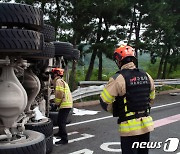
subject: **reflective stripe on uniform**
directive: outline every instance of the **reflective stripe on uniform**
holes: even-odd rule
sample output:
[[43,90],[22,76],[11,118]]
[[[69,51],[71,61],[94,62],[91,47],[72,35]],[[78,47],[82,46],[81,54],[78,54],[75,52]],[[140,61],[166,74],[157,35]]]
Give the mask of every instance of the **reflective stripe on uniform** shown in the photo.
[[[127,112],[127,107],[126,103],[127,103],[126,97],[124,97],[125,110],[125,112]],[[130,113],[126,113],[126,117],[128,116],[135,115],[135,112],[128,112]]]
[[61,103],[62,99],[56,98],[55,99],[55,103]]
[[59,86],[56,86],[56,89],[54,90],[60,91],[64,91],[62,92],[67,91],[70,89]]
[[155,90],[151,91],[150,95],[150,99],[155,99]]
[[67,107],[72,107],[72,102],[62,102],[60,106],[60,108]]
[[125,108],[125,112],[127,112],[127,107],[126,103],[127,103],[126,97],[124,97],[124,102]]
[[72,108],[72,104],[73,104],[70,90],[67,83],[64,82],[65,87],[63,86],[56,86],[55,89],[57,91],[62,91],[60,92],[65,94],[63,94],[63,98],[62,99],[58,98],[55,98],[55,101],[57,99],[56,103],[60,105],[59,108]]
[[127,132],[125,133],[130,132],[136,130],[141,130],[139,129],[145,128],[151,126],[153,126],[153,122],[152,117],[148,116],[150,117],[145,117],[141,119],[143,120],[139,120],[135,119],[129,120],[125,122],[119,124],[119,131],[123,133],[123,132]]
[[109,104],[110,104],[114,101],[115,97],[110,95],[108,91],[104,88],[102,92],[101,91],[101,96],[104,101]]

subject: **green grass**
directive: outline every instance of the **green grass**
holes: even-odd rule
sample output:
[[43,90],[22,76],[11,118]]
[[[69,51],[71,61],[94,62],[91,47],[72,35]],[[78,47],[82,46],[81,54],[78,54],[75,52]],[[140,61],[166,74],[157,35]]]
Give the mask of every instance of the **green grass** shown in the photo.
[[172,78],[180,78],[180,65],[179,65],[176,70],[171,73],[169,77]]
[[165,85],[161,87],[157,87],[156,90],[157,93],[162,91],[173,90],[180,89],[180,85],[171,85],[173,86],[169,85]]

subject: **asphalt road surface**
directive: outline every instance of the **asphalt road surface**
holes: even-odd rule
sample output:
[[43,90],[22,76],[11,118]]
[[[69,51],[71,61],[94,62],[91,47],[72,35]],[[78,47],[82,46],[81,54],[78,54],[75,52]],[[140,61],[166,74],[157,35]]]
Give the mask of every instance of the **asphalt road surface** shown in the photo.
[[[121,153],[120,144],[120,139],[118,131],[117,118],[113,118],[110,114],[102,110],[99,104],[95,106],[87,106],[80,109],[84,109],[94,111],[100,111],[94,115],[90,115],[78,116],[73,114],[72,123],[68,124],[67,128],[69,140],[69,144],[65,145],[54,146],[52,154],[102,154]],[[155,122],[155,126],[156,126],[155,130],[151,134],[150,143],[147,143],[149,147],[151,144],[150,154],[165,154],[167,153],[180,154],[180,95],[176,96],[171,96],[168,94],[164,95],[160,95],[156,97],[155,102],[151,110],[151,114]],[[143,144],[144,145],[135,145],[138,146],[147,146]],[[166,152],[168,151],[175,151],[173,152]]]

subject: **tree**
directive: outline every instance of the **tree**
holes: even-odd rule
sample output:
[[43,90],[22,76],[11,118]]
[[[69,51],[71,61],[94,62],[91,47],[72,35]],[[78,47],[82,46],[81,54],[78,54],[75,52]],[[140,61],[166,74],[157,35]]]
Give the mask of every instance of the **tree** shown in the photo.
[[[179,40],[180,27],[179,29],[180,18],[179,14],[180,10],[179,6],[180,2],[179,0],[117,0],[101,0],[103,1],[95,0],[55,0],[46,1],[42,0],[41,1],[25,0],[16,0],[16,2],[25,3],[37,6],[43,10],[45,22],[55,27],[57,40],[71,42],[76,49],[81,42],[91,45],[90,49],[92,53],[91,59],[85,79],[86,80],[90,80],[94,66],[94,62],[97,56],[99,60],[98,80],[102,80],[102,55],[104,54],[108,57],[112,58],[114,47],[121,40],[128,39],[128,44],[134,46],[136,51],[150,52],[151,58],[151,62],[155,63],[158,57],[160,61],[157,78],[166,78],[173,70],[177,69],[179,62]],[[72,82],[74,84],[76,70],[72,70],[73,75]],[[74,61],[72,68],[76,69],[76,64]],[[7,2],[11,0],[3,0]]]
[[160,57],[160,63],[157,78],[166,78],[167,74],[168,62],[171,66],[171,70],[175,63],[171,60],[173,59],[177,62],[178,62],[176,58],[179,54],[178,50],[179,38],[179,31],[177,27],[177,23],[179,22],[179,17],[180,17],[178,13],[179,9],[179,1],[175,0],[176,1],[164,0],[158,0],[160,1],[149,2],[149,12],[147,17],[146,18],[147,31],[144,34],[144,40],[147,48],[146,49],[150,51],[151,51],[152,59],[156,60],[157,57]]
[[94,0],[93,3],[92,22],[95,22],[91,25],[93,26],[92,37],[90,38],[90,42],[92,46],[92,54],[90,64],[86,75],[85,80],[90,80],[90,78],[92,74],[94,63],[96,56],[98,56],[99,60],[99,65],[98,80],[102,80],[102,53],[106,54],[108,56],[111,51],[111,58],[113,53],[114,48],[113,45],[117,44],[117,42],[125,37],[125,33],[123,33],[122,29],[126,22],[125,21],[124,17],[121,16],[121,15],[123,11],[121,10],[127,10],[126,5],[126,1],[122,0],[112,0],[114,1],[109,0],[97,1],[99,0]]

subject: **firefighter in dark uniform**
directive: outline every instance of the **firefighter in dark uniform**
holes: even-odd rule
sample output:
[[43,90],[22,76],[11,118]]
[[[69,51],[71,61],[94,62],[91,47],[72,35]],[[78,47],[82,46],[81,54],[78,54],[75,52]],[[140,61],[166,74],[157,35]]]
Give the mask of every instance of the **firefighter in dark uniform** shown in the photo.
[[155,97],[155,89],[153,80],[149,74],[140,69],[136,68],[137,58],[136,60],[134,49],[130,46],[122,45],[114,51],[114,59],[120,70],[112,77],[111,77],[109,81],[101,93],[100,98],[100,103],[103,109],[107,111],[112,113],[114,117],[118,117],[118,121],[121,144],[122,154],[148,154],[148,148],[143,148],[143,149],[135,147],[133,149],[133,143],[137,142],[141,143],[142,142],[149,142],[150,132],[154,130],[154,126],[152,117],[150,115],[150,108],[153,101]]
[[55,94],[55,100],[54,100],[56,105],[57,105],[59,109],[58,114],[58,123],[59,129],[57,134],[54,135],[57,136],[61,138],[62,139],[54,144],[67,144],[68,142],[68,137],[66,129],[66,124],[67,118],[71,109],[72,109],[73,104],[71,92],[68,85],[63,79],[64,69],[58,68],[53,68],[52,70],[53,86],[54,84]]

